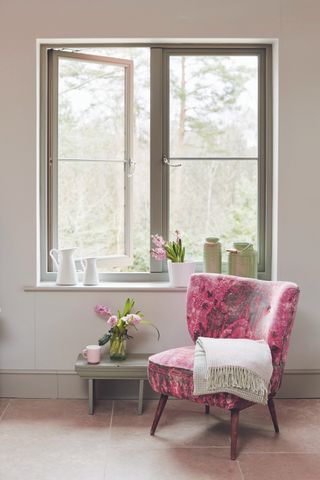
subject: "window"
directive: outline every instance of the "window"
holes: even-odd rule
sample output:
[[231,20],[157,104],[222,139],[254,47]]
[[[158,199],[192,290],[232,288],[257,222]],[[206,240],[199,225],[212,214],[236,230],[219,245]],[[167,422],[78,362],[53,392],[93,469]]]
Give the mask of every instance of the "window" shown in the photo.
[[78,247],[78,256],[98,256],[100,270],[106,279],[146,280],[151,277],[155,280],[166,279],[166,266],[150,258],[150,233],[160,233],[167,239],[175,229],[182,231],[188,254],[201,265],[203,243],[206,236],[219,236],[225,249],[236,241],[251,241],[259,251],[259,271],[262,279],[270,275],[271,251],[271,47],[251,45],[214,46],[210,45],[120,45],[68,45],[54,46],[42,45],[41,81],[41,163],[42,279],[54,279],[48,252],[53,248]]

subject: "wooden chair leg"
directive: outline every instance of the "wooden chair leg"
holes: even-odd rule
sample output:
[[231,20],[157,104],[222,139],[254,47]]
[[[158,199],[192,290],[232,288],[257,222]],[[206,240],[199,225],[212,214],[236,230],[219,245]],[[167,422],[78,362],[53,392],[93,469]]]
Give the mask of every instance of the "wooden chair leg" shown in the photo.
[[269,410],[272,420],[275,432],[278,433],[279,433],[279,428],[276,413],[274,402],[272,397],[270,397],[268,401],[268,406]]
[[205,407],[205,414],[209,414],[210,412],[210,406],[206,404]]
[[235,409],[232,409],[231,412],[231,460],[235,460],[236,458],[237,442],[238,432],[239,414],[239,410]]
[[152,426],[150,431],[150,435],[154,435],[155,432],[162,414],[169,396],[162,394],[161,394],[157,408],[154,418]]

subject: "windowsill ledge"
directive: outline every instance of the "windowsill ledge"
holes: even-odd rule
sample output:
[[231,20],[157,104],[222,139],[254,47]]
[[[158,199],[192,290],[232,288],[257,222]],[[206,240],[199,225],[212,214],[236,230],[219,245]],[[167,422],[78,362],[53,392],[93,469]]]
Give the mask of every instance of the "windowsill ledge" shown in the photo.
[[93,286],[87,286],[80,283],[74,286],[67,286],[57,285],[53,282],[42,282],[34,286],[24,286],[24,292],[89,292],[112,291],[136,291],[169,292],[185,292],[188,287],[173,287],[167,282],[100,282],[99,285]]

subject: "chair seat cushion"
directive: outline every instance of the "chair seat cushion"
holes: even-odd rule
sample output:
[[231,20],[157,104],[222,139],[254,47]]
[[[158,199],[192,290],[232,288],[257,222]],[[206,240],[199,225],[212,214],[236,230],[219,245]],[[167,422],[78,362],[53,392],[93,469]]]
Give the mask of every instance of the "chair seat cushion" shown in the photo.
[[149,357],[149,361],[160,366],[179,368],[191,371],[193,370],[194,356],[195,346],[193,345],[191,346],[181,347],[168,350],[155,354]]
[[198,403],[211,405],[230,410],[230,409],[237,408],[241,410],[253,405],[253,403],[233,395],[227,393],[223,393],[195,396],[193,394],[193,380],[194,346],[188,346],[167,350],[149,357],[148,376],[150,384],[153,390],[161,394],[170,395],[182,399],[188,399]]

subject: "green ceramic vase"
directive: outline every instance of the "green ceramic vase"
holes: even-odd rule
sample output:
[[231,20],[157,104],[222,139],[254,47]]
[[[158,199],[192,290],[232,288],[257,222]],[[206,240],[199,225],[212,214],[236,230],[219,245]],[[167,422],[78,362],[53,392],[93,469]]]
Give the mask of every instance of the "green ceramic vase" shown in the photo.
[[246,242],[235,242],[233,245],[233,249],[228,250],[228,274],[233,275],[251,278],[257,278],[257,251],[254,251],[253,244]]

